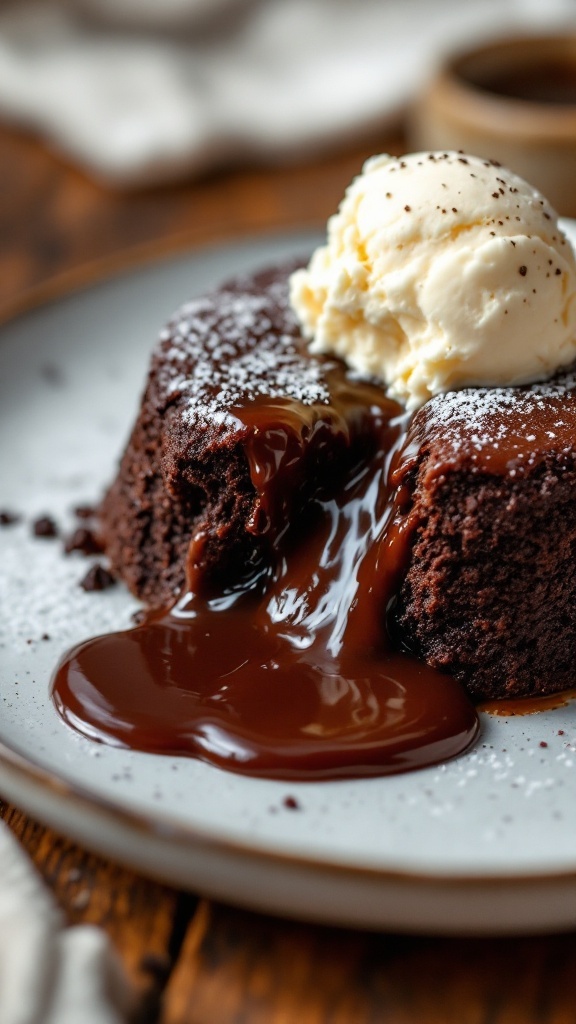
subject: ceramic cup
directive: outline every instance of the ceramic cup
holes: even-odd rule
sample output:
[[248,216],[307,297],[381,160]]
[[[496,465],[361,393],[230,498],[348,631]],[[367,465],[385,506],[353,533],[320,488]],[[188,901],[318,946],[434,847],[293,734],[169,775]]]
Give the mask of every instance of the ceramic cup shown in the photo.
[[459,149],[498,160],[537,186],[563,215],[576,217],[576,34],[562,37],[536,36],[505,39],[448,58],[416,103],[410,115],[408,132],[410,149]]

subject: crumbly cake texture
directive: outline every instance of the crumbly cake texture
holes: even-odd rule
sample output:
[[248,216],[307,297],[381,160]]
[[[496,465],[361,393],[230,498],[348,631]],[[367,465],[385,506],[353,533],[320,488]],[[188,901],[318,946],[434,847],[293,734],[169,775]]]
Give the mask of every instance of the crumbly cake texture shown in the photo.
[[[410,450],[418,454],[405,466],[416,526],[409,564],[397,600],[397,624],[406,645],[432,665],[455,674],[476,698],[545,693],[572,687],[576,631],[576,378],[569,372],[548,383],[525,388],[471,389],[434,398],[415,415],[410,432]],[[152,606],[170,604],[183,585],[191,534],[204,538],[197,554],[204,574],[217,588],[254,573],[266,558],[266,538],[247,529],[256,501],[245,454],[246,429],[234,415],[234,408],[252,394],[291,398],[319,407],[329,401],[328,375],[333,360],[309,358],[288,302],[287,269],[238,280],[211,295],[184,306],[162,334],[154,354],[141,409],[116,477],[99,514],[110,563],[135,594]],[[309,451],[308,474],[316,487],[319,473],[333,474],[343,452],[327,461],[324,449],[321,462]]]
[[409,647],[431,664],[461,679],[475,698],[544,694],[573,686],[576,645],[576,378],[569,372],[551,382],[526,388],[472,389],[435,398],[420,410],[413,421],[412,438],[419,453],[411,484],[416,531],[409,568],[399,596],[398,623]]
[[[195,564],[208,590],[234,585],[254,575],[266,557],[267,537],[246,525],[254,519],[256,492],[251,480],[244,446],[249,431],[234,414],[234,408],[255,397],[291,398],[308,406],[328,406],[330,397],[327,376],[336,363],[329,358],[309,359],[295,318],[287,303],[287,281],[292,265],[279,272],[267,272],[234,281],[212,294],[185,304],[162,333],[155,349],[140,412],[116,477],[100,509],[100,520],[107,553],[113,566],[135,594],[151,606],[169,605],[184,586],[187,553],[192,534],[196,535]],[[307,449],[309,490],[317,484],[319,476],[328,474],[339,453],[320,459],[312,444]],[[295,506],[306,500],[306,486],[294,498]]]

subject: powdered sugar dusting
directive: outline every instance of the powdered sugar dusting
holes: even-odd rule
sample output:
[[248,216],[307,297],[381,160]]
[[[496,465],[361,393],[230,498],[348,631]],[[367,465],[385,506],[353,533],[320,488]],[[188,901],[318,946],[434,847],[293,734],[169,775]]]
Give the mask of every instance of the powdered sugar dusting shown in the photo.
[[211,295],[185,304],[161,335],[154,363],[160,403],[166,407],[178,402],[185,422],[209,421],[219,425],[237,426],[232,410],[259,396],[296,400],[304,405],[329,404],[330,394],[325,382],[326,364],[303,353],[299,327],[287,301],[287,283],[285,277],[268,284],[265,291],[249,291],[254,282],[247,279]]
[[435,445],[440,445],[443,457],[453,455],[460,458],[464,455],[479,468],[493,468],[487,464],[505,459],[510,471],[531,467],[547,453],[564,454],[576,452],[576,367],[548,381],[521,387],[493,388],[470,388],[437,396],[428,402],[416,419],[415,426],[419,432],[423,430],[432,435]]
[[[306,406],[331,404],[327,378],[335,360],[311,356],[302,338],[300,328],[288,300],[288,272],[278,271],[240,279],[212,294],[185,304],[161,334],[153,365],[157,403],[161,411],[175,405],[186,427],[208,423],[224,431],[239,428],[234,410],[259,397],[296,400]],[[431,447],[441,463],[452,460],[461,464],[463,457],[473,471],[506,472],[512,476],[526,472],[548,454],[576,454],[576,365],[551,380],[522,387],[467,388],[434,397],[415,415],[412,432],[418,446]]]

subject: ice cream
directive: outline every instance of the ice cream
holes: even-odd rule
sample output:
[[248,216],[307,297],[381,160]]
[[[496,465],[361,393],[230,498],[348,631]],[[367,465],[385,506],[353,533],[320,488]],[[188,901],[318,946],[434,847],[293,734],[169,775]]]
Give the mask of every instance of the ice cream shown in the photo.
[[576,260],[571,246],[558,226],[558,217],[545,198],[525,181],[494,162],[456,152],[412,154],[399,159],[385,155],[371,158],[347,191],[337,214],[329,220],[327,244],[316,250],[307,269],[298,270],[291,279],[291,300],[313,353],[330,352],[342,357],[355,372],[379,378],[396,398],[413,410],[435,394],[469,385],[510,385],[545,379],[576,358]]

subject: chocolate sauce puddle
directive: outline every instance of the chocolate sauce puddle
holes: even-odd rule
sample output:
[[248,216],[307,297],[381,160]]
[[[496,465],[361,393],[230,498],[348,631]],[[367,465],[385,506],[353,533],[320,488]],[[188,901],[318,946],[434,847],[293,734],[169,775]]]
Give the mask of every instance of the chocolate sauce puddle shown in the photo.
[[[80,643],[62,660],[53,679],[53,698],[59,714],[75,729],[95,739],[139,750],[194,756],[230,770],[255,776],[299,780],[391,774],[444,761],[468,749],[479,732],[478,716],[461,685],[396,649],[385,627],[386,615],[410,551],[411,520],[402,481],[407,462],[401,457],[408,418],[375,387],[352,381],[342,373],[334,378],[330,411],[286,400],[253,402],[233,412],[248,429],[246,452],[258,500],[250,529],[269,534],[271,558],[267,569],[238,592],[203,596],[196,556],[203,543],[202,535],[191,538],[188,572],[189,589],[170,610],[149,612],[138,627]],[[302,491],[309,452],[322,453],[322,445],[336,434],[342,444],[342,468],[328,480],[318,479],[316,494],[299,504],[293,496]]]

